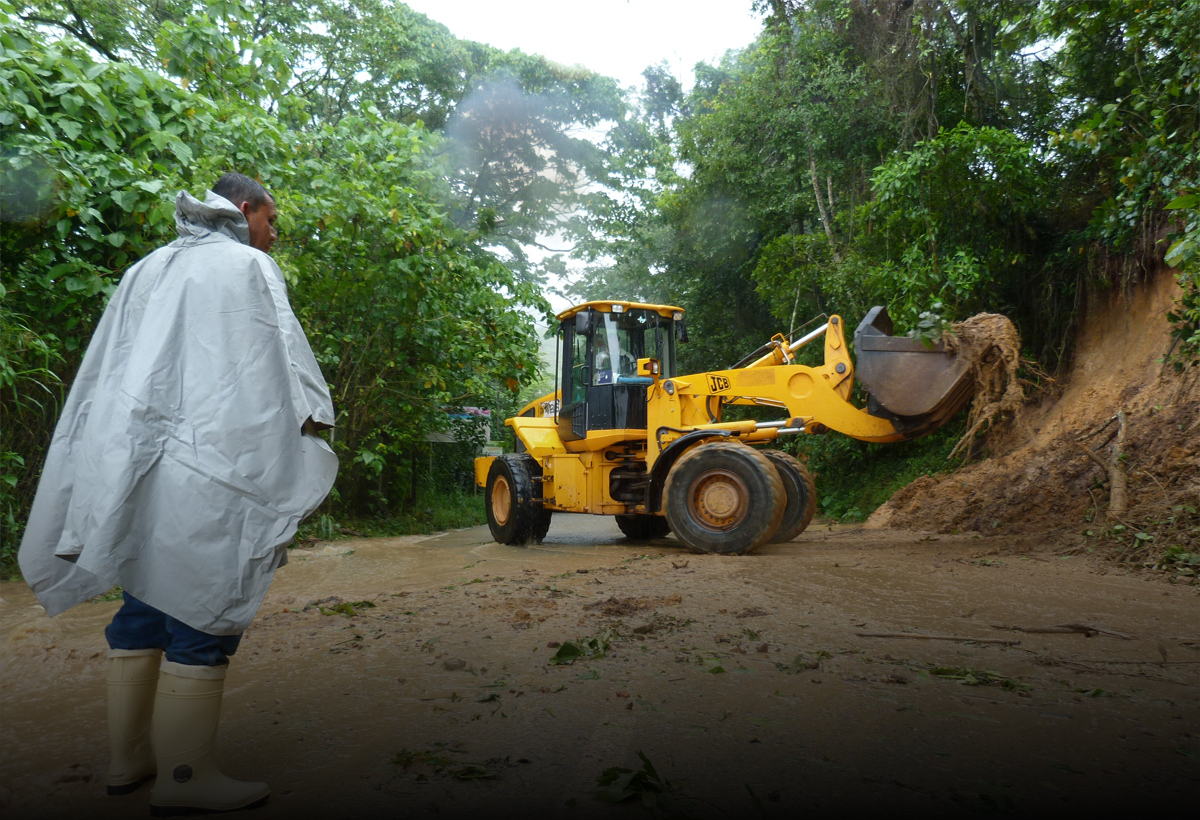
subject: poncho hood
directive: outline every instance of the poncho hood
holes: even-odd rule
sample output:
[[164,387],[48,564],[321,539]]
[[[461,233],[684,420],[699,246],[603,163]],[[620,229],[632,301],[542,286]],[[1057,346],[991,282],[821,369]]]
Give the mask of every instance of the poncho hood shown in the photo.
[[218,635],[239,633],[251,622],[301,520],[318,506],[332,487],[338,462],[325,440],[301,433],[307,418],[331,426],[335,418],[327,385],[288,301],[284,279],[271,257],[249,246],[246,219],[230,202],[210,192],[203,203],[185,192],[176,199],[180,239],[146,257],[126,273],[97,326],[54,432],[19,554],[21,571],[50,616],[118,585],[140,599],[199,630]]
[[178,236],[182,239],[197,239],[206,238],[213,234],[219,234],[245,245],[249,245],[249,226],[244,214],[230,201],[209,191],[203,203],[186,191],[181,191],[176,198],[176,225]]

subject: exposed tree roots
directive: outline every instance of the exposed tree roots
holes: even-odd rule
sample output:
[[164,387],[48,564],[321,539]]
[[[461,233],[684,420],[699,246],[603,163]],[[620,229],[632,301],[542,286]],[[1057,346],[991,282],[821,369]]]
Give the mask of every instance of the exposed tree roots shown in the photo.
[[942,336],[946,349],[968,359],[974,383],[975,392],[968,418],[968,428],[949,456],[951,458],[964,451],[969,455],[971,445],[977,434],[1003,422],[1011,422],[1024,402],[1024,391],[1017,372],[1021,364],[1019,335],[1009,318],[998,314],[982,313],[951,326],[951,331]]

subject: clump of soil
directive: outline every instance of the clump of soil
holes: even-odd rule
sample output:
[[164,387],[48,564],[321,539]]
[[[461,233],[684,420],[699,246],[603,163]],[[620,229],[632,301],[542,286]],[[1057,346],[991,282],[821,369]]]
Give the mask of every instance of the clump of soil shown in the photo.
[[623,598],[611,597],[605,600],[584,606],[584,610],[599,610],[600,614],[609,617],[618,617],[630,615],[642,610],[658,608],[664,606],[679,605],[682,600],[681,595],[677,594],[667,597],[639,597]]
[[968,419],[968,428],[949,456],[952,460],[963,448],[969,448],[977,434],[992,427],[999,418],[1014,419],[1024,401],[1024,393],[1017,373],[1021,364],[1019,335],[1015,327],[1006,316],[984,312],[951,326],[951,331],[943,335],[943,341],[947,350],[968,360],[974,385],[974,397]]
[[[1015,423],[992,428],[987,441],[991,457],[948,474],[924,477],[901,489],[869,518],[868,525],[952,532],[1044,537],[1049,532],[1070,532],[1077,545],[1109,545],[1122,562],[1151,564],[1166,550],[1200,551],[1200,519],[1193,511],[1200,507],[1200,375],[1194,371],[1181,374],[1162,362],[1170,347],[1170,325],[1165,316],[1179,295],[1172,271],[1166,271],[1134,293],[1110,293],[1093,301],[1078,336],[1075,359],[1060,397],[1025,406]],[[972,408],[968,437],[989,413],[1015,415],[1013,391],[1021,390],[1013,371],[1019,359],[1006,357],[1014,338],[1003,334],[1002,348],[979,356],[985,401]],[[1109,472],[1086,453],[1084,441],[1106,461],[1113,459],[1104,438],[1087,438],[1120,411],[1126,416],[1127,441],[1120,459],[1128,479],[1128,510],[1119,516],[1110,509]]]

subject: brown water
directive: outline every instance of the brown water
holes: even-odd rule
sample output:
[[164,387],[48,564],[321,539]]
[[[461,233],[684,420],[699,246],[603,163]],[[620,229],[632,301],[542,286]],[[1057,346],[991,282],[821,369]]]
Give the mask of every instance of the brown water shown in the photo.
[[[695,816],[908,809],[942,815],[1012,809],[1025,814],[1122,808],[1169,809],[1200,796],[1200,600],[1197,590],[1053,555],[1050,543],[1022,553],[999,539],[929,538],[897,531],[815,528],[795,541],[743,557],[692,556],[670,539],[634,545],[624,540],[609,518],[558,516],[544,545],[525,549],[497,546],[482,527],[429,538],[355,540],[293,552],[232,663],[217,752],[227,774],[270,782],[274,796],[254,817],[560,815],[589,817],[643,812],[635,803],[616,806],[595,800],[596,778],[610,766],[640,767],[639,750],[676,786],[679,805]],[[0,785],[5,817],[144,816],[149,789],[121,798],[105,798],[104,651],[102,632],[118,603],[88,603],[50,621],[22,584],[3,584],[0,611]],[[550,643],[600,634],[618,632],[606,656],[553,667]],[[1135,636],[1013,633],[991,625],[1084,623]],[[1026,692],[938,677],[933,668],[991,670]],[[1018,646],[859,636],[884,631],[1020,641]],[[305,606],[329,598],[377,604],[352,618]]]

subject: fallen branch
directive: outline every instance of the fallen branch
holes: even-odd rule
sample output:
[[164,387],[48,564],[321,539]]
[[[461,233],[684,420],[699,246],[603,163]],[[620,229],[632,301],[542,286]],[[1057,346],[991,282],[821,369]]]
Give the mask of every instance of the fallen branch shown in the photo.
[[1187,665],[1200,664],[1200,661],[1177,661],[1133,660],[1095,660],[1093,661],[1077,661],[1077,663],[1107,664],[1120,665],[1157,665],[1161,666],[1180,665]]
[[1108,468],[1108,464],[1093,450],[1080,442],[1076,442],[1083,452],[1099,465],[1105,472],[1107,475]]
[[992,623],[988,625],[995,629],[1044,634],[1083,634],[1088,637],[1092,637],[1098,634],[1102,634],[1126,640],[1135,640],[1136,636],[1099,627],[1090,625],[1071,623],[1055,625],[1035,626],[1024,627],[1015,625],[1008,625],[1000,623]]
[[[1097,435],[1107,429],[1113,422],[1117,420],[1117,416],[1114,415],[1090,433],[1082,435],[1076,438],[1077,442],[1085,441]],[[1108,436],[1105,441],[1101,446],[1108,443],[1115,434],[1115,432]]]
[[1040,658],[1035,661],[1038,665],[1049,666],[1062,666],[1088,673],[1141,678],[1190,687],[1196,687],[1200,684],[1193,683],[1162,675],[1153,674],[1141,671],[1127,671],[1105,668],[1096,664],[1135,663],[1153,665],[1159,663],[1154,661],[1136,662],[1116,662],[1112,661],[1090,662],[1081,662],[1050,658]]
[[[1123,466],[1122,459],[1124,455],[1127,435],[1126,416],[1122,409],[1099,429],[1075,442],[1087,456],[1097,463],[1105,472],[1109,481],[1110,496],[1109,503],[1109,513],[1115,516],[1126,514],[1128,508],[1127,497],[1128,475]],[[1106,427],[1115,419],[1118,423],[1115,443],[1112,449],[1110,459],[1106,462],[1093,450],[1082,442]]]
[[1020,641],[975,638],[971,637],[930,635],[907,633],[873,633],[855,632],[856,636],[876,638],[892,638],[951,641],[960,642],[970,642],[984,644],[993,644],[1009,646],[1020,646]]

